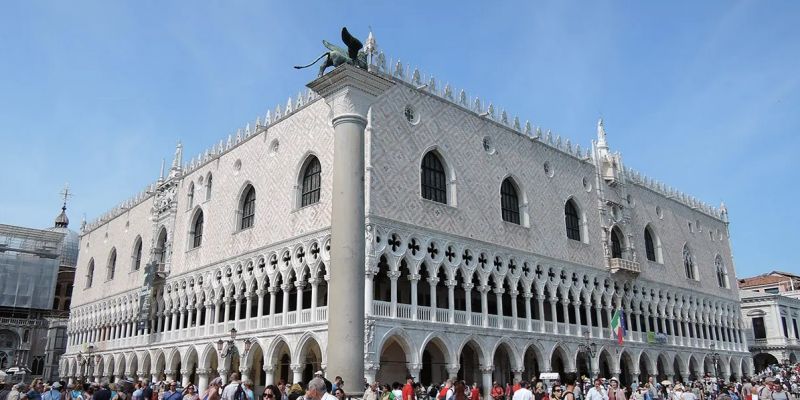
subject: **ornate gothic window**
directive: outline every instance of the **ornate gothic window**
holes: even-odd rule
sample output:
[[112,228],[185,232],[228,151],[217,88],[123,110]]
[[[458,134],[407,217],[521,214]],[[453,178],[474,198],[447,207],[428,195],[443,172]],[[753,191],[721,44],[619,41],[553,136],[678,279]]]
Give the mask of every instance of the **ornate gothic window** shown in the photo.
[[240,229],[246,229],[252,227],[254,223],[255,210],[256,194],[254,187],[248,186],[243,195],[241,203],[241,212]]
[[319,202],[321,188],[321,165],[317,157],[311,156],[307,162],[303,174],[301,200],[301,208]]
[[724,288],[728,288],[727,272],[723,262],[721,256],[717,255],[715,259],[715,268],[719,287]]
[[192,248],[199,247],[202,243],[203,228],[204,216],[202,210],[198,210],[193,223],[191,235],[192,239]]
[[612,258],[622,258],[622,245],[621,238],[622,234],[618,227],[614,227],[611,232],[611,254]]
[[94,260],[90,259],[87,270],[87,275],[86,288],[90,288],[92,285],[95,266],[94,265]]
[[696,279],[694,259],[687,244],[683,249],[683,259],[686,277],[690,279]]
[[136,271],[141,268],[142,254],[142,240],[140,236],[137,236],[136,240],[135,240],[133,253],[132,260],[132,270]]
[[423,157],[421,168],[421,186],[422,198],[445,204],[447,204],[447,183],[445,169],[439,157],[432,150]]
[[213,177],[211,173],[209,173],[206,179],[206,201],[210,200],[211,199],[212,187],[212,183]]
[[566,233],[568,238],[574,240],[581,241],[580,220],[578,210],[573,200],[571,199],[566,202],[565,208],[565,217]]
[[653,235],[649,226],[645,228],[644,234],[645,244],[646,256],[649,261],[657,261],[656,254],[655,245]]
[[114,279],[116,263],[117,256],[115,248],[112,248],[108,261],[107,268],[107,280],[111,280]]
[[501,208],[503,221],[510,222],[516,224],[520,224],[520,211],[517,191],[511,179],[512,178],[507,178],[502,182],[501,189]]
[[167,244],[167,233],[166,229],[162,227],[159,233],[158,240],[157,240],[155,252],[156,252],[156,258],[159,264],[164,264],[166,260],[167,250],[166,248]]

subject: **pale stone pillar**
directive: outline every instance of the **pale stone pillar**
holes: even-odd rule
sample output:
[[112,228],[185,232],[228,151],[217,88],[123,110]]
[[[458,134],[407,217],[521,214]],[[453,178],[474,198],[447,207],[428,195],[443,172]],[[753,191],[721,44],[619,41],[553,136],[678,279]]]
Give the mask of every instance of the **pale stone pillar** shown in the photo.
[[223,385],[227,384],[228,382],[228,371],[223,368],[219,369],[218,368],[218,373],[220,378],[221,378]]
[[514,369],[516,370],[512,370],[514,383],[518,383],[522,381],[522,375],[524,371],[524,369]]
[[444,282],[448,290],[448,303],[449,315],[448,317],[450,325],[454,323],[454,314],[455,309],[454,306],[454,298],[455,294],[454,292],[457,281],[453,280],[448,280]]
[[292,364],[290,367],[293,373],[293,378],[292,383],[299,383],[303,380],[302,379],[303,366],[299,364]]
[[253,317],[252,312],[252,304],[253,296],[252,292],[246,295],[246,303],[245,318],[248,320]]
[[482,322],[483,327],[488,327],[488,298],[487,298],[490,287],[487,285],[482,285],[478,287],[481,294]]
[[496,313],[498,317],[498,328],[502,329],[503,325],[502,323],[503,313],[503,307],[502,296],[505,291],[502,287],[494,289],[496,300]]
[[455,381],[457,378],[458,371],[459,371],[461,367],[460,364],[451,364],[447,365],[446,369],[448,373],[448,379],[451,379]]
[[209,369],[197,369],[196,372],[198,379],[197,392],[202,394],[206,390],[208,386],[209,380],[208,381],[209,375]]
[[303,291],[306,285],[306,281],[295,281],[295,285],[297,293],[296,300],[296,311],[298,315],[297,320],[299,323],[300,319],[300,315],[302,311],[303,307]]
[[466,310],[466,324],[470,327],[472,324],[472,303],[471,298],[472,294],[472,290],[475,285],[470,282],[465,282],[462,286],[465,292]]
[[525,304],[525,310],[527,322],[527,331],[530,332],[533,330],[532,323],[533,320],[531,310],[531,301],[533,294],[529,292],[523,292],[523,296]]
[[257,309],[256,317],[261,318],[264,314],[263,305],[264,301],[265,291],[262,289],[258,289],[255,293],[258,298]]
[[239,372],[240,372],[241,381],[244,381],[250,379],[250,374],[251,368],[244,366],[246,367],[241,367]]
[[[319,281],[317,278],[313,278],[308,281],[311,285],[311,302],[310,306],[311,318],[312,321],[316,321],[316,311],[318,304],[317,300],[318,292],[318,287]],[[372,296],[372,290],[369,290],[369,295]],[[371,305],[371,301],[365,304]],[[369,306],[365,307],[365,312],[369,307]],[[365,293],[366,296],[366,290]]]
[[292,286],[289,282],[281,285],[281,288],[283,292],[282,307],[283,320],[283,324],[286,325],[288,321],[289,303],[290,291]]
[[417,313],[418,305],[418,283],[421,275],[416,274],[407,275],[410,282],[411,292],[412,319],[413,320],[417,320],[418,316],[418,311]]
[[176,371],[170,370],[172,369],[168,369],[164,371],[166,381],[174,381],[175,379],[175,377]]
[[399,271],[390,271],[386,273],[390,280],[390,314],[393,318],[397,316],[397,280],[401,274]]
[[545,321],[546,321],[544,313],[544,301],[545,297],[542,293],[537,295],[537,300],[538,312],[540,324],[540,332],[544,333],[545,331]]
[[224,310],[224,318],[223,322],[227,328],[228,323],[231,319],[230,318],[230,302],[232,299],[232,297],[226,297],[223,304]]
[[551,296],[549,300],[551,312],[552,320],[552,333],[558,333],[557,326],[558,326],[557,317],[557,307],[556,305],[559,299],[555,296]]
[[483,366],[483,365],[479,367],[482,375],[482,386],[484,390],[483,397],[485,399],[490,399],[492,395],[490,395],[492,387],[492,374],[494,370],[493,366],[489,365],[490,366]]
[[182,369],[181,372],[181,384],[183,388],[189,387],[188,386],[190,382],[190,378],[191,370],[186,369]]
[[375,382],[377,376],[378,370],[378,368],[373,365],[365,369],[364,377],[367,382],[371,384],[371,383]]
[[364,133],[367,123],[368,110],[377,97],[395,83],[346,63],[310,83],[308,87],[322,97],[330,108],[334,130],[334,155],[332,171],[331,269],[330,290],[337,295],[329,297],[329,315],[336,316],[328,321],[328,343],[337,344],[327,346],[329,371],[334,375],[340,375],[345,382],[350,382],[352,395],[359,398],[363,389],[361,385],[364,375],[364,316],[365,234]]
[[431,300],[431,320],[436,322],[437,294],[437,287],[439,280],[437,277],[430,277],[426,280],[429,284],[429,288]]
[[265,386],[271,385],[274,384],[274,366],[264,364],[263,369],[265,373],[265,383],[264,381]]
[[241,312],[242,300],[245,298],[240,294],[234,297],[235,304],[234,315],[232,319],[236,321],[240,320]]
[[268,288],[270,295],[269,316],[270,314],[270,326],[274,326],[274,319],[276,304],[276,295],[278,291],[280,288],[276,286],[272,286]]

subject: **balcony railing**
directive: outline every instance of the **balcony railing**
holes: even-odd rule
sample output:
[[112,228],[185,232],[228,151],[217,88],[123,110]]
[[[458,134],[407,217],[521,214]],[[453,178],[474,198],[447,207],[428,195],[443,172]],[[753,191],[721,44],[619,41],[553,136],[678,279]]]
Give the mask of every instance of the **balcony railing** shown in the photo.
[[612,273],[615,273],[619,271],[623,271],[637,274],[641,273],[640,264],[637,262],[620,258],[611,258],[609,263],[609,267]]

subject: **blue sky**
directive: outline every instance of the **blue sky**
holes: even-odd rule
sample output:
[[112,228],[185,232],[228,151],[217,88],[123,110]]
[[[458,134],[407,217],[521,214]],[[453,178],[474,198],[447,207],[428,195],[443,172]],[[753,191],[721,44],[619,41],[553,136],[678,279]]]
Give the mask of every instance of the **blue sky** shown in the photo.
[[179,139],[194,156],[295,94],[315,75],[313,70],[295,71],[290,66],[311,61],[322,51],[320,39],[337,40],[342,25],[363,39],[371,25],[381,50],[451,84],[586,147],[594,136],[597,117],[603,116],[611,147],[622,152],[625,164],[711,204],[725,201],[730,211],[734,256],[739,277],[777,269],[800,271],[793,255],[797,241],[800,152],[800,3],[795,1],[555,2],[403,2],[94,1],[5,1],[0,17],[0,223],[48,228],[60,207],[59,192],[67,181],[75,194],[68,206],[73,230],[85,213],[89,221],[156,179],[162,158],[170,158]]

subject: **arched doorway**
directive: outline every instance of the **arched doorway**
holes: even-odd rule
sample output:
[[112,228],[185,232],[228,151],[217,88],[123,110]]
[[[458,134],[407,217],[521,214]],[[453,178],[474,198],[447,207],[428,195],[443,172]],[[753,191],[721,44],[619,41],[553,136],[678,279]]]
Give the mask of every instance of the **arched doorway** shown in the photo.
[[281,380],[288,383],[293,382],[293,372],[290,367],[292,362],[290,349],[286,342],[283,339],[279,338],[274,346],[272,355],[270,359],[273,369],[273,382],[277,384]]
[[608,379],[612,378],[613,365],[613,361],[610,354],[607,350],[603,350],[599,355],[598,362],[599,372],[601,377]]
[[631,355],[627,351],[623,351],[620,357],[620,383],[621,387],[629,387],[633,381],[638,379],[638,376],[633,376],[633,366],[634,366]]
[[380,352],[380,368],[377,375],[377,380],[381,382],[405,382],[405,377],[408,373],[407,364],[409,360],[406,354],[410,354],[409,347],[404,340],[399,338],[395,335],[387,339]]
[[679,358],[676,356],[673,361],[673,372],[675,381],[679,381],[682,382],[684,381],[684,377],[682,376],[681,369],[680,365],[681,365]]
[[419,382],[425,385],[426,387],[432,383],[440,383],[445,381],[449,377],[446,368],[448,363],[447,356],[447,347],[440,338],[434,336],[425,346],[422,355],[422,368],[420,372]]
[[693,356],[690,356],[689,365],[689,380],[693,381],[701,378],[699,361],[697,359],[695,355],[691,355]]
[[577,353],[576,358],[576,368],[579,377],[589,377],[591,380],[591,371],[590,358],[587,352],[582,350]]
[[755,371],[762,371],[770,365],[779,363],[777,359],[774,355],[767,353],[759,353],[753,357],[754,367],[755,365]]
[[319,344],[313,337],[309,337],[303,345],[298,356],[303,369],[302,372],[302,382],[308,382],[313,378],[314,372],[321,370],[322,358],[322,353]]
[[507,343],[500,343],[497,347],[493,356],[493,364],[494,368],[492,376],[493,380],[498,382],[502,385],[509,383],[513,383],[512,363],[513,351]]
[[794,365],[795,364],[797,363],[797,356],[793,351],[791,354],[790,352],[789,358],[790,364]]
[[657,373],[657,381],[660,382],[667,379],[667,368],[669,365],[666,355],[663,353],[658,353],[656,369]]
[[647,382],[651,374],[650,367],[649,368],[650,363],[649,356],[643,351],[639,358],[639,379],[638,377],[639,382]]
[[567,354],[560,346],[556,346],[553,351],[550,364],[551,366],[551,371],[559,374],[561,380],[565,379],[565,374],[567,371]]
[[540,373],[539,358],[539,354],[538,350],[535,345],[529,345],[525,352],[523,360],[524,371],[523,374],[523,379],[530,382],[538,378]]
[[739,369],[736,365],[734,357],[731,357],[728,364],[730,375],[725,378],[730,381],[734,381],[734,380],[738,381],[740,377],[739,374]]
[[457,375],[457,379],[472,383],[476,382],[480,385],[482,385],[480,369],[479,369],[482,362],[480,347],[477,343],[471,340],[464,344],[459,355],[459,359],[460,369]]
[[247,356],[250,371],[248,377],[253,383],[255,393],[261,393],[266,383],[266,373],[264,370],[264,363],[263,350],[260,344],[257,341],[252,344]]

